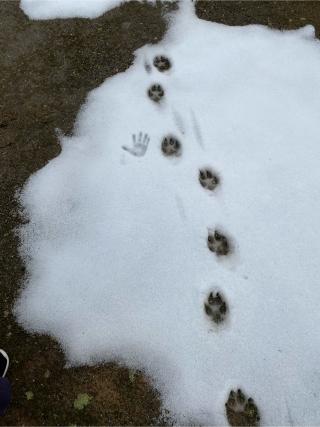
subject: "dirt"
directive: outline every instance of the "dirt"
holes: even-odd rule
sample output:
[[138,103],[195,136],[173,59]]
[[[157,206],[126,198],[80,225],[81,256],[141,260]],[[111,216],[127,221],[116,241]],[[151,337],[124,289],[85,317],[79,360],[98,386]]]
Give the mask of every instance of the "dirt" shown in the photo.
[[260,1],[252,0],[250,1],[197,1],[197,14],[199,18],[229,25],[240,25],[259,24],[269,26],[270,28],[283,29],[296,29],[311,23],[315,28],[317,37],[319,37],[320,31],[320,2],[316,1]]
[[[155,6],[133,2],[128,3],[94,20],[80,19],[30,21],[20,9],[18,1],[0,1],[1,30],[0,37],[1,56],[0,97],[0,279],[1,292],[0,311],[0,345],[11,355],[11,364],[8,376],[13,386],[13,402],[6,416],[0,419],[0,425],[151,425],[159,422],[161,402],[159,395],[142,373],[134,374],[126,368],[113,364],[91,367],[65,368],[65,360],[59,345],[50,337],[26,333],[16,322],[12,314],[12,308],[24,276],[24,267],[17,252],[18,242],[14,231],[21,221],[14,195],[32,173],[38,170],[60,152],[54,128],[59,128],[65,133],[71,133],[76,115],[88,92],[99,85],[108,77],[127,69],[132,62],[134,50],[147,43],[158,43],[165,31],[164,10],[168,7],[159,3]],[[232,25],[262,24],[277,28],[293,29],[308,24],[314,24],[318,36],[320,29],[320,3],[316,2],[198,1],[197,12],[200,18]],[[89,404],[82,409],[76,409],[73,404],[79,394],[89,394]]]

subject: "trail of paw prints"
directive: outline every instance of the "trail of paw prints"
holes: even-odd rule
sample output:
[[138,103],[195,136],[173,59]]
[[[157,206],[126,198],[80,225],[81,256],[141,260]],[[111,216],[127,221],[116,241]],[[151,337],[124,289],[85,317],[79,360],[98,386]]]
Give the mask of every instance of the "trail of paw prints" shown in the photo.
[[[173,135],[169,134],[164,136],[161,142],[161,148],[162,154],[166,157],[176,157],[181,155],[182,149],[182,145],[178,138]],[[147,89],[147,95],[151,101],[157,104],[161,104],[165,97],[165,90],[162,84],[155,82]],[[167,56],[163,55],[156,55],[153,60],[153,65],[159,72],[164,73],[171,69],[172,65],[170,60]],[[181,133],[184,133],[184,124],[182,119],[178,112],[174,112],[174,118],[178,128]],[[148,73],[152,72],[151,71],[151,65],[147,62],[145,62],[145,68]]]
[[[153,83],[148,90],[148,95],[151,100],[157,103],[158,103],[163,99],[165,94],[165,90],[164,89],[160,83]],[[154,58],[153,63],[154,67],[157,68],[158,71],[163,72],[168,71],[171,67],[171,63],[169,59],[165,56],[163,55],[159,55]],[[146,61],[145,64],[145,68],[148,73],[152,72],[151,71],[151,66]]]
[[[236,392],[231,390],[227,401],[225,405],[226,414],[229,425],[234,426],[258,426],[260,419],[259,411],[252,398],[247,398],[239,388]],[[207,317],[214,323],[218,325],[226,321],[229,313],[229,308],[227,302],[221,292],[212,292],[209,293],[203,305],[204,311]],[[208,249],[218,257],[223,257],[228,256],[231,252],[231,248],[230,239],[224,233],[217,229],[208,231],[207,244]],[[198,181],[202,188],[209,192],[214,192],[217,186],[221,185],[221,180],[217,173],[211,168],[199,168]],[[182,142],[172,134],[165,135],[161,142],[161,148],[162,154],[166,157],[176,157],[181,155],[182,151]],[[148,95],[151,101],[159,104],[165,96],[165,90],[160,83],[153,83],[148,90]],[[153,61],[153,65],[159,72],[164,73],[168,71],[171,67],[171,62],[165,55],[157,55]],[[196,139],[201,148],[204,148],[202,135],[199,123],[193,111],[191,111],[191,119]],[[185,127],[181,115],[174,111],[174,121],[181,134],[185,134]],[[147,72],[151,73],[151,65],[145,66]]]
[[225,405],[226,414],[229,425],[234,426],[258,426],[260,421],[260,416],[258,408],[254,401],[251,397],[247,398],[240,388],[236,391],[231,390],[228,397],[227,401]]

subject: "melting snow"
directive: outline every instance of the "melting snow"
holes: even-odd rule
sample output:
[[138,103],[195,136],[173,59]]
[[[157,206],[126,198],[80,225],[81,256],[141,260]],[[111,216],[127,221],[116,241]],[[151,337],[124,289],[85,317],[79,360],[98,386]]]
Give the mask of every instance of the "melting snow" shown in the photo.
[[[20,6],[24,13],[31,19],[37,20],[41,19],[72,18],[76,17],[83,18],[95,18],[129,0],[20,0]],[[149,2],[153,2],[155,0],[146,0]]]
[[[320,345],[319,275],[320,139],[320,48],[311,28],[282,32],[260,26],[230,27],[200,20],[185,5],[176,16],[165,39],[159,44],[140,48],[130,69],[111,78],[90,93],[78,116],[73,137],[62,137],[62,153],[30,178],[20,196],[30,222],[21,229],[22,253],[26,260],[29,276],[16,307],[17,318],[28,330],[52,334],[60,341],[71,364],[116,360],[143,369],[153,378],[163,397],[163,404],[183,423],[225,424],[224,402],[230,389],[240,386],[254,398],[261,411],[262,424],[318,424],[320,417],[319,395],[320,391],[319,349]],[[210,291],[220,291],[228,305],[226,320],[217,326],[205,314],[204,303]],[[207,233],[216,229],[227,235],[233,251],[228,255],[218,257],[207,248]],[[198,176],[200,168],[209,168],[220,177],[214,192],[200,186]],[[164,156],[161,149],[161,141],[165,135],[174,136],[181,144],[180,156]],[[153,65],[154,56],[165,54],[173,65],[168,71],[160,72]],[[153,84],[161,84],[165,96],[156,104],[146,93]],[[138,142],[146,145],[134,153]]]

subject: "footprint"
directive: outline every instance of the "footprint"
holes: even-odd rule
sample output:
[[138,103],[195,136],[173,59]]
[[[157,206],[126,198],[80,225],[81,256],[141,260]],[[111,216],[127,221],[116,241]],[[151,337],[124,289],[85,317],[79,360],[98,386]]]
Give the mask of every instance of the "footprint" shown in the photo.
[[173,136],[170,135],[163,138],[161,146],[162,151],[165,156],[179,156],[181,153],[181,144],[178,139]]
[[220,181],[218,177],[212,170],[208,169],[200,169],[199,172],[199,181],[202,187],[211,191],[212,191],[216,188]]
[[153,62],[154,66],[159,70],[157,71],[163,72],[168,70],[171,68],[171,64],[170,60],[166,57],[162,55],[160,55],[155,57]]
[[226,409],[226,413],[229,425],[234,426],[258,426],[260,420],[259,411],[252,398],[247,398],[241,390],[242,389],[238,389],[237,392],[231,390],[227,401],[225,404]]
[[204,304],[204,309],[206,314],[217,324],[218,324],[224,321],[227,313],[227,305],[220,293],[218,291],[214,296],[214,292],[210,292],[206,302]]
[[164,95],[164,90],[160,84],[154,84],[149,88],[148,93],[149,98],[155,102],[160,102]]
[[230,246],[227,237],[223,235],[223,234],[216,230],[213,233],[209,231],[207,240],[207,244],[210,251],[215,253],[219,256],[226,255],[230,252]]

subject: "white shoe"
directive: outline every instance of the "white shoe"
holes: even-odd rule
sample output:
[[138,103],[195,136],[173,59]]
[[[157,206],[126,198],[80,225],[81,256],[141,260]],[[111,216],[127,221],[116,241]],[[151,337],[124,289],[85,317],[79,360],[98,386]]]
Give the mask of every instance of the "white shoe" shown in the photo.
[[6,374],[9,366],[9,357],[5,351],[1,349],[0,350],[0,377],[5,377]]

